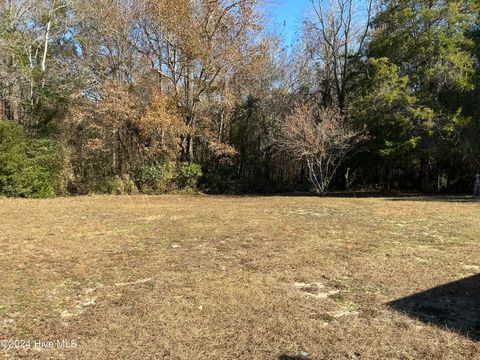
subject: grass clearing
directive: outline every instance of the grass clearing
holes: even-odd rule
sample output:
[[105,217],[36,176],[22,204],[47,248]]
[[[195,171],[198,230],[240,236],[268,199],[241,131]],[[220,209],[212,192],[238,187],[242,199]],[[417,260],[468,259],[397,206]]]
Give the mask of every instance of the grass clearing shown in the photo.
[[[480,283],[480,203],[419,199],[280,197],[208,197],[204,196],[118,197],[99,196],[45,200],[0,200],[0,339],[77,340],[77,349],[0,350],[6,358],[48,359],[293,359],[302,357],[310,359],[465,359],[480,358],[480,290],[475,284]],[[463,309],[471,315],[461,323],[450,326],[443,319],[441,301],[430,305],[431,313],[405,312],[388,304],[445,284],[446,303],[453,299],[460,318]],[[448,284],[470,278],[468,298],[449,293]]]

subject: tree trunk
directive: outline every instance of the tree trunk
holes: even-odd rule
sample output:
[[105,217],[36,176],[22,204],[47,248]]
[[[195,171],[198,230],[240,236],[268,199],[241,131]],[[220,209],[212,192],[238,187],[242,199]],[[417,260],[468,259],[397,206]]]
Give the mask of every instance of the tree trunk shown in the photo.
[[422,153],[420,161],[420,181],[421,191],[426,193],[431,192],[432,188],[430,182],[430,160],[428,156],[428,154],[425,154],[422,150]]

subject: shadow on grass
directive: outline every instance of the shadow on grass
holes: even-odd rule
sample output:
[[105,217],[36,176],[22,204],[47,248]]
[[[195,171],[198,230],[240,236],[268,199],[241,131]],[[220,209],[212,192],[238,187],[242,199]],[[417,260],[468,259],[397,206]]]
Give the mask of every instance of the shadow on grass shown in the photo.
[[468,203],[480,203],[480,197],[474,197],[471,195],[427,195],[415,193],[374,192],[332,192],[325,194],[320,194],[309,192],[282,192],[280,193],[263,193],[247,194],[225,195],[230,197],[237,198],[264,197],[299,197],[326,198],[353,199],[376,198],[385,199],[388,201],[396,201],[443,202]]
[[284,355],[279,356],[278,360],[309,360],[309,358],[307,357],[297,356],[293,356],[282,354]]
[[409,316],[425,323],[449,329],[475,341],[480,341],[480,274],[439,286],[420,293],[396,300],[387,304],[390,307]]
[[435,196],[407,196],[393,197],[386,200],[393,201],[412,201],[429,202],[427,201],[434,202],[441,202],[464,203],[480,203],[480,198],[476,198],[472,196],[456,196],[440,195]]

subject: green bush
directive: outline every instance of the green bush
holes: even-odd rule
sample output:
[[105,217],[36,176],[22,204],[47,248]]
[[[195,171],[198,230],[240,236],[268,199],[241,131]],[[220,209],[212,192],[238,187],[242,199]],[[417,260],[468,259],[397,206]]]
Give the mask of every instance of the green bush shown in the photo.
[[141,167],[136,171],[135,180],[139,188],[142,193],[152,194],[165,193],[177,191],[192,190],[196,189],[198,181],[202,174],[200,165],[196,164],[182,163],[168,162],[161,164],[154,164]]
[[175,178],[176,176],[176,164],[173,162],[169,162],[164,164],[154,164],[141,167],[136,171],[135,179],[141,192],[147,194],[164,193],[176,190]]
[[176,176],[177,183],[180,189],[196,189],[197,187],[199,178],[203,175],[201,167],[199,164],[182,163],[177,166],[177,178]]
[[41,198],[53,197],[60,191],[62,171],[64,163],[62,157],[62,153],[56,143],[50,140],[29,140],[24,130],[20,125],[7,121],[0,121],[0,194],[5,196],[16,197]]

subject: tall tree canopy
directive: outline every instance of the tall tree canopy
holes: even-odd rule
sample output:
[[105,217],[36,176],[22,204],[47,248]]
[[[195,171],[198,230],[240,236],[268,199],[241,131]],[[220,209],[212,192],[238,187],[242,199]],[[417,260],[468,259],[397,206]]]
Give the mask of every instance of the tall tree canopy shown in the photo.
[[[349,188],[433,191],[470,191],[473,175],[480,170],[480,4],[474,0],[351,0],[311,1],[311,11],[305,18],[300,40],[287,50],[282,40],[264,28],[268,14],[258,0],[99,0],[92,2],[76,0],[0,0],[0,118],[5,136],[0,142],[13,143],[12,136],[17,136],[25,152],[15,158],[27,160],[38,144],[50,144],[42,148],[56,165],[30,167],[40,174],[37,179],[53,179],[45,194],[103,192],[158,192],[199,186],[207,192],[237,192],[345,189]],[[5,174],[12,176],[11,169],[26,169],[9,161]],[[18,195],[33,196],[35,192],[19,189]],[[10,185],[7,191],[0,186],[0,193],[16,194]],[[324,163],[332,164],[325,172]]]

